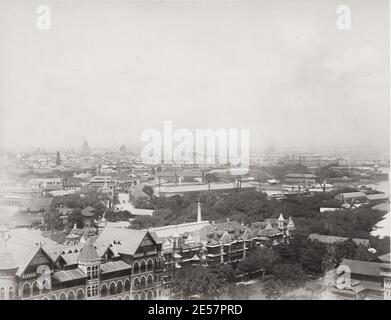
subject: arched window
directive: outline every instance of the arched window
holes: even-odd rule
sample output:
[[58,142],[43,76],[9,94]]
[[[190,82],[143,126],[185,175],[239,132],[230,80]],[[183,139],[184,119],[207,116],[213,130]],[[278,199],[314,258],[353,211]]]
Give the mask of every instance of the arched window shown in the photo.
[[141,263],[140,268],[140,272],[143,273],[146,271],[146,264],[144,260],[142,260]]
[[50,286],[50,282],[48,280],[44,280],[42,283],[42,293],[46,293],[50,291],[50,289],[48,289],[52,286]]
[[110,286],[110,295],[115,295],[116,293],[116,288],[115,283],[111,283]]
[[68,300],[75,300],[75,295],[73,291],[70,291],[68,294]]
[[135,300],[139,300],[139,296],[136,292],[136,294],[134,294],[133,299]]
[[52,294],[54,295],[51,295],[51,300],[57,300],[57,299],[56,295]]
[[0,290],[0,300],[5,300],[5,291],[4,287],[1,287]]
[[92,267],[88,266],[87,269],[87,276],[88,280],[91,280],[92,278]]
[[33,294],[34,296],[39,295],[40,291],[38,287],[38,283],[36,280],[33,284]]
[[123,285],[121,281],[118,281],[117,286],[117,292],[118,294],[123,292]]
[[146,296],[145,293],[142,293],[141,296],[141,300],[146,300]]
[[126,292],[130,291],[130,282],[128,278],[125,282],[125,290]]
[[59,300],[66,300],[66,294],[63,292],[62,292],[59,297]]
[[133,266],[133,273],[135,274],[139,273],[139,263],[137,262],[135,262]]
[[147,269],[148,271],[152,271],[153,269],[153,263],[151,259],[148,260]]
[[134,282],[133,283],[135,289],[138,289],[140,286],[140,282],[138,278],[135,278]]
[[13,300],[14,296],[13,298],[13,287],[9,287],[9,294],[8,292],[9,296],[9,300]]
[[147,285],[150,286],[153,284],[153,276],[152,275],[148,275],[147,281]]
[[142,277],[141,280],[141,288],[144,288],[146,284],[146,280],[145,277]]
[[23,286],[23,298],[25,298],[30,297],[32,293],[31,291],[31,287],[29,283],[25,283]]
[[83,300],[84,298],[84,291],[81,289],[80,288],[77,292],[77,300]]
[[101,287],[101,296],[105,297],[106,296],[108,295],[108,289],[106,284],[103,284]]
[[148,300],[152,300],[153,299],[153,295],[151,291],[148,291],[147,298]]

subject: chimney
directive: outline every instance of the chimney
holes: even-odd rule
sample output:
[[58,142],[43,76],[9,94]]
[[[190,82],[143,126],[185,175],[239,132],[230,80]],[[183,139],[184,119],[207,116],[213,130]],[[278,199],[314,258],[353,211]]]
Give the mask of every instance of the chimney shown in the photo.
[[200,201],[198,198],[197,207],[197,222],[201,222],[202,221],[201,214],[201,208]]

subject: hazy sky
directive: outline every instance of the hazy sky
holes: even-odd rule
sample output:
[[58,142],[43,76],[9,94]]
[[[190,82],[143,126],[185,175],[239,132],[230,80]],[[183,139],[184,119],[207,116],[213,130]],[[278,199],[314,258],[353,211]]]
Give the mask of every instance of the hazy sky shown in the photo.
[[[173,121],[174,128],[250,128],[251,148],[299,146],[321,148],[325,146],[371,146],[383,148],[389,144],[389,45],[387,1],[324,1],[196,1],[52,1],[0,0],[0,146],[7,148],[80,148],[84,139],[93,147],[141,146],[141,130],[148,128],[162,129],[164,119]],[[38,4],[47,4],[51,7],[52,30],[38,30],[36,26]],[[352,23],[351,30],[337,30],[337,7],[340,3],[351,6]]]

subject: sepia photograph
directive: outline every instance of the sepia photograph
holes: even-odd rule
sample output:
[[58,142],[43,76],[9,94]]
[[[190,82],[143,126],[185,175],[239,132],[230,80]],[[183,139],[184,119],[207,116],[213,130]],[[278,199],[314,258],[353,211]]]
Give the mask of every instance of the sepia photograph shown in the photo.
[[390,214],[390,2],[386,0],[21,0],[0,0],[0,300],[124,300],[143,300],[144,315],[179,318],[195,315],[243,316],[249,301],[302,300],[391,300]]

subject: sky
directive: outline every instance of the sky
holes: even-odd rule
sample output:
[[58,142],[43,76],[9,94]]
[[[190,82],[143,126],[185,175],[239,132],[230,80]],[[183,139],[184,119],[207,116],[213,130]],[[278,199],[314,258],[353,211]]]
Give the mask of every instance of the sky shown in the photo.
[[51,28],[43,31],[37,28],[37,7],[42,1],[0,0],[0,147],[8,149],[39,148],[80,148],[85,139],[92,148],[116,148],[123,144],[130,148],[143,146],[141,137],[143,130],[151,128],[163,130],[163,120],[172,121],[174,128],[199,129],[249,129],[251,149],[299,147],[318,150],[326,147],[367,146],[384,150],[389,147],[389,57],[388,8],[387,1],[343,1],[351,10],[351,29],[342,31],[337,28],[337,8],[342,2],[329,0],[217,1],[73,1],[69,0],[45,1],[51,10]]

